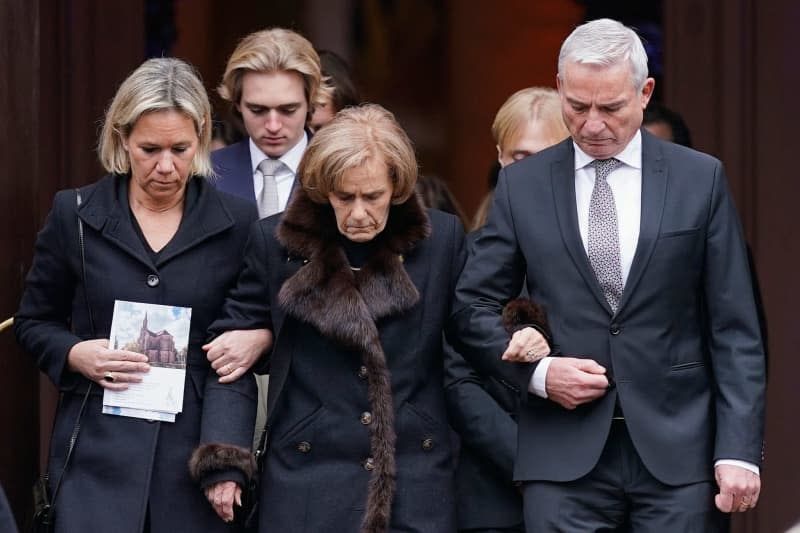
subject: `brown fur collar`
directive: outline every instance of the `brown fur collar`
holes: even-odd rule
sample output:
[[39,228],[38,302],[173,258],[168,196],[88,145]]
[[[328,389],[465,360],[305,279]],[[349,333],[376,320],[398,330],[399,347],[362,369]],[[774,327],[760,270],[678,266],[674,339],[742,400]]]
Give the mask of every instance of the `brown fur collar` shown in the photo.
[[371,449],[375,467],[369,486],[365,513],[361,528],[361,533],[382,533],[388,531],[395,488],[395,428],[390,375],[376,325],[376,320],[407,311],[417,303],[420,295],[403,267],[402,257],[430,234],[430,224],[426,213],[415,195],[403,204],[392,206],[386,228],[376,238],[376,250],[358,272],[352,271],[340,245],[334,213],[330,205],[314,203],[303,190],[297,190],[278,227],[277,236],[290,255],[305,258],[308,262],[284,283],[278,295],[280,304],[288,315],[313,325],[326,337],[347,348],[358,352],[368,370],[368,392],[374,421],[371,427]]
[[248,483],[254,474],[256,467],[252,452],[247,449],[233,445],[219,444],[203,444],[195,449],[189,461],[189,471],[193,480],[202,484],[205,477],[219,471],[233,468],[242,472]]

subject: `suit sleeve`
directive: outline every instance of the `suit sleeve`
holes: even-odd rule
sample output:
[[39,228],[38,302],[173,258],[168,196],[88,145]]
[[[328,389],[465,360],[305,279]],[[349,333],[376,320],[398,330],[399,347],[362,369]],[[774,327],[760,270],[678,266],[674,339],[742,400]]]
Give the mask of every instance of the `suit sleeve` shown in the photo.
[[500,359],[511,338],[502,325],[502,309],[507,302],[519,295],[525,276],[525,262],[519,249],[505,170],[502,170],[488,222],[473,245],[462,274],[456,288],[452,314],[447,327],[447,338],[458,352],[482,375],[492,375],[505,386],[513,390],[525,401],[528,394],[527,390],[535,365],[505,362]]
[[712,192],[706,243],[704,286],[709,324],[709,346],[716,388],[716,435],[714,459],[737,459],[759,465],[761,456],[765,400],[765,359],[751,283],[746,249],[738,216],[727,187],[726,178],[721,164],[717,162],[715,169],[714,187]]
[[51,380],[60,389],[74,387],[79,376],[67,369],[67,356],[72,347],[83,339],[70,330],[73,300],[79,280],[71,267],[74,256],[78,256],[77,229],[71,231],[66,224],[72,224],[76,229],[78,224],[73,191],[61,191],[56,195],[52,209],[36,239],[33,261],[27,276],[20,306],[15,316],[14,328],[17,339],[21,347],[36,358],[37,365]]
[[484,388],[484,383],[466,361],[447,344],[445,350],[445,390],[451,424],[458,434],[462,443],[501,472],[510,481],[513,476],[513,466],[516,453],[517,431],[517,423]]

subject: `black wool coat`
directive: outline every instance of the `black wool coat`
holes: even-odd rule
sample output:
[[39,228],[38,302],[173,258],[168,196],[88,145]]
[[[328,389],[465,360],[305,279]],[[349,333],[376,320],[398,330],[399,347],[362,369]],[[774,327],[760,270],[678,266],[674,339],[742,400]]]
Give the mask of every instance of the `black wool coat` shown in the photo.
[[359,271],[352,271],[341,247],[332,207],[314,203],[299,189],[282,217],[261,220],[253,227],[239,284],[225,304],[223,318],[212,326],[218,330],[272,326],[276,341],[269,357],[268,448],[261,480],[261,531],[324,533],[407,531],[441,533],[455,531],[453,480],[454,459],[449,435],[443,386],[443,325],[450,311],[451,296],[464,261],[463,230],[455,217],[435,210],[425,212],[416,197],[391,208],[386,229],[375,238],[376,249]]
[[[148,508],[151,533],[232,531],[213,511],[200,488],[190,478],[187,464],[193,449],[203,442],[240,446],[241,456],[229,463],[226,478],[244,482],[248,470],[254,415],[255,385],[251,375],[230,385],[220,385],[201,348],[208,326],[217,315],[227,291],[235,282],[250,224],[258,218],[254,205],[215,190],[201,178],[191,178],[187,185],[184,215],[177,233],[153,263],[132,225],[128,199],[129,176],[112,175],[82,189],[83,204],[76,209],[76,191],[60,191],[37,239],[34,258],[14,326],[18,341],[59,389],[60,395],[49,453],[50,490],[61,472],[68,443],[89,380],[66,368],[67,354],[78,341],[94,338],[108,338],[115,299],[188,307],[192,310],[183,410],[172,424],[102,414],[102,387],[93,385],[73,455],[56,502],[56,530],[63,532],[91,531],[142,532]],[[78,233],[78,216],[82,220],[85,234],[86,287],[82,280]],[[90,330],[85,293],[94,318],[95,331]],[[233,409],[240,414],[234,419],[225,415]]]

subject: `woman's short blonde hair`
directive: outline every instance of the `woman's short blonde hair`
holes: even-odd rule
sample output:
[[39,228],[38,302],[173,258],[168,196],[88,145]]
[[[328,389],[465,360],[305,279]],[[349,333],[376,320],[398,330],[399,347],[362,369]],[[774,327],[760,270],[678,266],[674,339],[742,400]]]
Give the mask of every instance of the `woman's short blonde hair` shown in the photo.
[[147,60],[123,81],[106,112],[98,144],[99,160],[107,172],[124,174],[130,171],[130,160],[123,141],[129,136],[139,118],[145,114],[158,111],[173,110],[181,112],[193,120],[198,139],[198,145],[190,169],[191,175],[214,176],[210,158],[210,145],[212,125],[210,105],[207,94],[198,74],[192,66],[182,60],[174,58],[155,58]]
[[506,100],[497,113],[491,129],[494,140],[502,152],[517,136],[529,120],[539,120],[554,144],[563,140],[568,137],[569,133],[563,120],[560,98],[557,91],[551,88],[531,87],[516,92]]
[[297,72],[303,79],[305,96],[310,109],[318,103],[322,80],[322,76],[319,56],[310,42],[300,34],[284,28],[273,28],[253,33],[243,38],[229,58],[218,92],[222,98],[234,104],[234,111],[241,100],[244,74],[248,72]]
[[347,108],[339,112],[332,121],[314,135],[308,146],[298,169],[299,180],[313,201],[319,203],[329,203],[328,195],[339,188],[345,171],[362,166],[375,159],[380,159],[385,162],[393,185],[393,204],[403,203],[413,194],[418,175],[418,167],[412,143],[391,112],[376,104],[365,104],[360,106]]

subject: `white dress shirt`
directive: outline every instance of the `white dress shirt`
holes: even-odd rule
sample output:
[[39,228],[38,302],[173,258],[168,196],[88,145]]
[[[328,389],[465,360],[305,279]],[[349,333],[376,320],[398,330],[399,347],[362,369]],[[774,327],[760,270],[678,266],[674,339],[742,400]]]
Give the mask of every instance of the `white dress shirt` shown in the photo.
[[[613,194],[617,214],[623,287],[625,287],[635,253],[640,229],[642,176],[641,132],[637,131],[636,135],[615,158],[624,163],[608,174],[607,181]],[[573,142],[575,154],[575,180],[576,202],[579,230],[584,247],[588,256],[588,230],[589,206],[595,178],[594,158],[585,153]],[[553,357],[545,357],[539,363],[531,379],[528,391],[542,398],[547,398],[546,385],[546,376]],[[748,469],[756,474],[760,473],[759,466],[743,461],[722,459],[717,461],[714,465],[728,464]]]
[[[284,164],[277,171],[275,176],[278,194],[278,204],[280,211],[284,210],[291,194],[292,189],[298,166],[304,152],[308,144],[308,136],[305,132],[299,142],[282,156],[278,159]],[[257,146],[250,137],[249,144],[254,186],[255,198],[259,198],[263,187],[263,176],[258,167],[263,160],[269,158]]]

